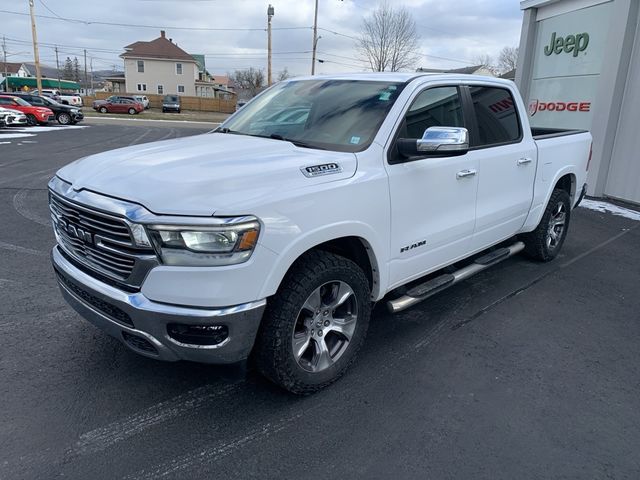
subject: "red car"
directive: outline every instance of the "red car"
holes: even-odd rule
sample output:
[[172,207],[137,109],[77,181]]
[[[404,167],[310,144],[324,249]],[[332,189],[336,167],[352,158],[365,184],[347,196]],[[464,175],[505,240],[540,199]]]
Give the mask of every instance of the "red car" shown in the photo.
[[144,106],[140,103],[131,98],[114,96],[110,96],[105,100],[98,100],[93,102],[93,109],[102,113],[128,113],[132,115],[142,112],[144,110]]
[[51,109],[44,107],[33,106],[21,98],[9,95],[0,95],[0,106],[20,111],[25,114],[29,125],[45,125],[49,122],[55,120],[55,115]]

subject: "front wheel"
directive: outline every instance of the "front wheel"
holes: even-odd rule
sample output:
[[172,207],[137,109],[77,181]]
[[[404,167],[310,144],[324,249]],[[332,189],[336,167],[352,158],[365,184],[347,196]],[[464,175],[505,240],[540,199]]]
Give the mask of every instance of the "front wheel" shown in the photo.
[[256,347],[257,368],[268,378],[285,389],[296,394],[310,394],[327,386],[341,377],[354,360],[365,338],[371,313],[370,288],[367,278],[359,266],[346,258],[323,251],[313,251],[298,260],[287,274],[277,293],[269,303],[259,331]]
[[106,107],[100,107],[100,110],[99,108],[100,113],[104,113],[102,114],[108,113],[108,111]]
[[68,125],[72,123],[72,119],[70,115],[66,113],[60,113],[57,118],[58,123],[62,125]]
[[128,111],[129,114],[131,115],[135,115],[137,112],[134,108],[130,108]]
[[567,234],[571,213],[571,202],[568,192],[556,188],[553,192],[540,222],[534,231],[521,236],[525,244],[525,253],[531,257],[537,260],[546,262],[552,260],[557,256],[561,249]]
[[32,114],[27,114],[27,124],[30,126],[36,126],[38,125],[38,121],[34,115]]

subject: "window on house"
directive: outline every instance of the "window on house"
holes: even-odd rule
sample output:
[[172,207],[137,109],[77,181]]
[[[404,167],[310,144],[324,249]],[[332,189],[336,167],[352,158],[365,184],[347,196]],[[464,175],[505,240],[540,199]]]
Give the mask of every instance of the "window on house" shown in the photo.
[[137,72],[140,73],[144,73],[144,61],[140,60],[138,60],[137,63]]
[[176,72],[178,75],[182,75],[183,73],[183,64],[181,63],[176,63]]
[[185,88],[184,85],[178,85],[177,88],[178,93],[183,93],[185,92]]
[[137,91],[147,91],[147,85],[145,84],[137,84]]
[[164,89],[163,85],[157,85],[157,94],[162,95],[164,94]]

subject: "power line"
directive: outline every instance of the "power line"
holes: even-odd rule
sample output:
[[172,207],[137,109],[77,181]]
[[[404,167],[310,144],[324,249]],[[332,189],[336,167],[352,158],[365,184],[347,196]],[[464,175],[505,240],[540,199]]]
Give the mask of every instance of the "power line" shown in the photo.
[[[266,31],[265,27],[255,28],[221,28],[199,27],[185,27],[162,25],[129,24],[112,22],[108,22],[89,20],[76,19],[56,16],[42,15],[34,15],[38,18],[43,18],[68,22],[73,23],[79,23],[87,25],[98,25],[113,26],[133,28],[141,28],[164,29],[194,31]],[[272,30],[306,30],[312,27],[277,27]],[[22,16],[30,16],[24,13],[5,10],[0,10],[0,13]]]

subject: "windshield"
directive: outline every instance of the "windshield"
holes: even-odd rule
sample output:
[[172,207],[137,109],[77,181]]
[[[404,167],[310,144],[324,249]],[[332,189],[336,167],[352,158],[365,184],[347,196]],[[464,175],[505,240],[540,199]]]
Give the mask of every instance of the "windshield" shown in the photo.
[[24,106],[30,106],[32,105],[23,99],[18,97],[12,97],[15,102],[19,105]]
[[221,125],[217,131],[287,140],[305,147],[351,152],[362,151],[369,146],[388,112],[404,87],[403,83],[353,80],[305,80],[278,84],[250,102],[231,118]]
[[44,97],[40,97],[43,101],[45,104],[57,107],[62,106],[61,104],[50,98],[46,97],[42,96]]
[[178,102],[178,97],[176,96],[165,96],[164,102]]

